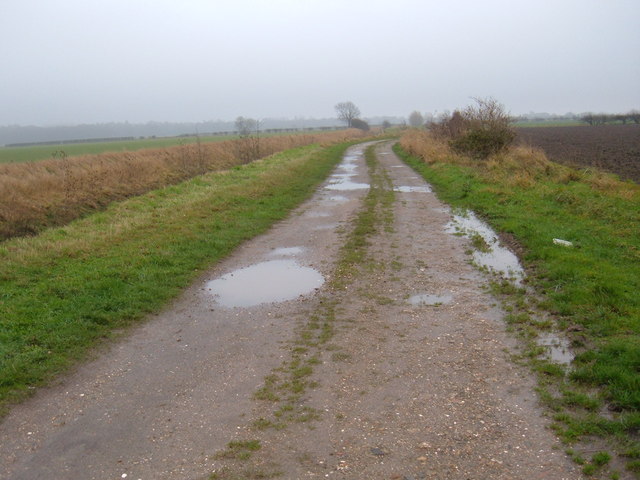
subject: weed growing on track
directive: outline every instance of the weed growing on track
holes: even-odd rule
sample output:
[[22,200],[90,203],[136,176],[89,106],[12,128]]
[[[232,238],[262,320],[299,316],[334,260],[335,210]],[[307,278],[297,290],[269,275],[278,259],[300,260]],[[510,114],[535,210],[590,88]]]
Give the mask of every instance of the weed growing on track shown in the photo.
[[104,211],[73,223],[63,228],[51,229],[36,237],[10,240],[0,244],[0,407],[24,397],[34,386],[44,383],[79,359],[85,357],[90,348],[113,333],[161,307],[206,268],[228,254],[242,242],[264,231],[307,197],[340,160],[348,143],[325,148],[313,146],[287,151],[264,160],[223,172],[204,175],[191,180],[113,205]]
[[[554,413],[555,427],[561,438],[570,443],[596,435],[616,444],[617,454],[629,459],[628,468],[635,471],[640,445],[638,434],[640,426],[640,305],[640,187],[597,172],[581,172],[549,162],[542,153],[520,148],[480,163],[457,156],[424,134],[411,132],[395,150],[411,166],[433,185],[441,199],[454,206],[472,209],[481,215],[498,231],[516,241],[528,274],[527,283],[535,290],[537,298],[526,298],[524,291],[502,291],[509,295],[511,312],[507,319],[511,326],[531,338],[551,323],[569,336],[576,356],[570,371],[550,362],[536,360],[535,344],[531,341],[529,353],[534,360],[534,368],[540,373],[542,398]],[[541,322],[530,313],[536,309],[548,312],[548,319]],[[572,248],[554,244],[554,237],[571,241]]]

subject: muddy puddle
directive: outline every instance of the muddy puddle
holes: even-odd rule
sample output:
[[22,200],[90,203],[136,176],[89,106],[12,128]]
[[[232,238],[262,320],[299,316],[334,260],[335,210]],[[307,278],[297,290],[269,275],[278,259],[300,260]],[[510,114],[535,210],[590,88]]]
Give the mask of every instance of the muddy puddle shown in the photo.
[[[233,271],[207,283],[206,290],[213,295],[217,304],[227,308],[242,307],[250,307],[266,303],[281,302],[295,299],[302,295],[311,293],[324,284],[324,277],[317,270],[299,265],[296,261],[289,259],[279,259],[266,261]],[[290,255],[295,254],[293,249],[281,249]]]
[[413,296],[408,299],[408,301],[411,305],[418,306],[436,306],[446,304],[451,302],[453,297],[447,294],[443,295],[438,295],[428,294],[418,294]]
[[574,355],[571,350],[569,341],[565,338],[563,338],[552,332],[540,334],[536,341],[538,345],[544,347],[546,351],[546,356],[552,361],[564,365],[570,365],[574,359]]
[[455,214],[452,221],[446,227],[446,231],[455,234],[462,234],[473,240],[476,236],[480,236],[485,246],[482,250],[474,249],[473,254],[473,262],[519,285],[524,277],[524,271],[515,254],[501,244],[497,235],[486,223],[481,220],[470,210],[459,215]]

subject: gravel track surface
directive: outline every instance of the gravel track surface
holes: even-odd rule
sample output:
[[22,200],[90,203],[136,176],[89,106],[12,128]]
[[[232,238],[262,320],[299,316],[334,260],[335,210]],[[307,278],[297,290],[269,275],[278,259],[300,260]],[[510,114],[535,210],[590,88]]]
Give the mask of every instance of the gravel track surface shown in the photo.
[[[395,193],[392,230],[382,228],[369,240],[368,255],[375,268],[362,268],[341,291],[320,285],[293,299],[242,307],[223,307],[207,282],[248,266],[276,260],[293,260],[301,269],[312,268],[331,281],[343,245],[367,191],[363,186],[370,181],[363,158],[365,145],[354,146],[346,153],[347,161],[315,196],[267,234],[252,240],[206,274],[168,308],[72,374],[13,409],[0,426],[0,479],[181,479],[224,478],[274,478],[431,479],[582,479],[551,431],[536,402],[533,377],[508,359],[516,343],[506,335],[501,311],[485,288],[488,280],[469,263],[468,241],[444,230],[452,215],[415,173],[399,161],[387,142],[376,145],[377,159],[395,187],[409,187]],[[335,314],[334,333],[327,343],[316,347],[311,384],[298,399],[300,406],[318,413],[306,421],[290,421],[281,428],[256,429],[254,420],[269,418],[278,403],[253,399],[269,374],[282,371],[306,322],[330,303]],[[261,448],[245,460],[220,455],[230,441],[259,440]],[[435,295],[443,301],[411,304],[414,295]],[[273,278],[274,285],[292,280]]]

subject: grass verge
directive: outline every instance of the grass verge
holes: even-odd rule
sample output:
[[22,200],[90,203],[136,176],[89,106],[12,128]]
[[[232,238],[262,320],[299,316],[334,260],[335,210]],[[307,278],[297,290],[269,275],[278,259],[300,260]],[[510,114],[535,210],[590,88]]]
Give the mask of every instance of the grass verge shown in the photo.
[[[530,305],[547,312],[553,324],[568,335],[577,354],[571,369],[536,362],[536,368],[540,374],[543,398],[554,410],[555,427],[562,438],[570,443],[595,437],[608,444],[621,456],[629,459],[627,469],[634,470],[640,448],[638,434],[640,427],[640,336],[640,257],[640,187],[594,171],[579,171],[553,164],[535,152],[518,151],[483,162],[470,162],[447,151],[440,145],[432,145],[422,150],[431,153],[422,158],[410,155],[400,147],[396,146],[396,153],[433,185],[440,198],[451,205],[474,210],[520,249],[521,258],[527,270],[527,284],[536,291],[536,299],[528,299]],[[520,302],[520,308],[511,313],[512,325],[527,329],[536,328],[536,322],[528,313],[522,292],[514,292],[512,306]],[[603,465],[599,456],[585,470],[592,474]],[[554,244],[554,238],[571,241],[572,247]]]
[[208,174],[113,205],[104,211],[74,222],[63,228],[51,229],[36,237],[10,240],[0,244],[0,406],[5,412],[8,405],[25,397],[33,387],[45,383],[78,360],[86,357],[91,347],[150,312],[158,310],[207,267],[228,254],[240,243],[264,231],[307,197],[339,161],[348,143],[325,148],[314,146],[298,148],[228,171]]

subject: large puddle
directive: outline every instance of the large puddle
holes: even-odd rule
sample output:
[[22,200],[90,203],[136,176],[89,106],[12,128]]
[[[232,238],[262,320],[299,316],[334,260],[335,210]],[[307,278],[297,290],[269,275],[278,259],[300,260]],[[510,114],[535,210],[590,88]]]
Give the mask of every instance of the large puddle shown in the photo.
[[[222,306],[230,308],[237,307],[249,307],[267,303],[287,301],[312,292],[324,284],[324,277],[317,270],[302,266],[293,260],[287,259],[267,261],[234,271],[207,283],[206,287],[209,292],[215,296],[216,302]],[[291,250],[279,253],[293,253]]]
[[446,231],[450,233],[461,233],[468,237],[473,239],[474,235],[479,235],[482,239],[486,247],[485,251],[473,250],[473,259],[475,263],[519,284],[524,277],[524,271],[515,254],[500,244],[497,234],[484,222],[476,217],[473,212],[468,211],[461,215],[454,215],[453,219],[446,227]]
[[337,167],[336,172],[329,179],[329,184],[325,187],[327,190],[338,191],[348,191],[369,189],[370,185],[367,183],[356,182],[352,180],[356,175],[357,164],[355,163],[362,154],[362,151],[356,151],[345,155],[341,164]]

